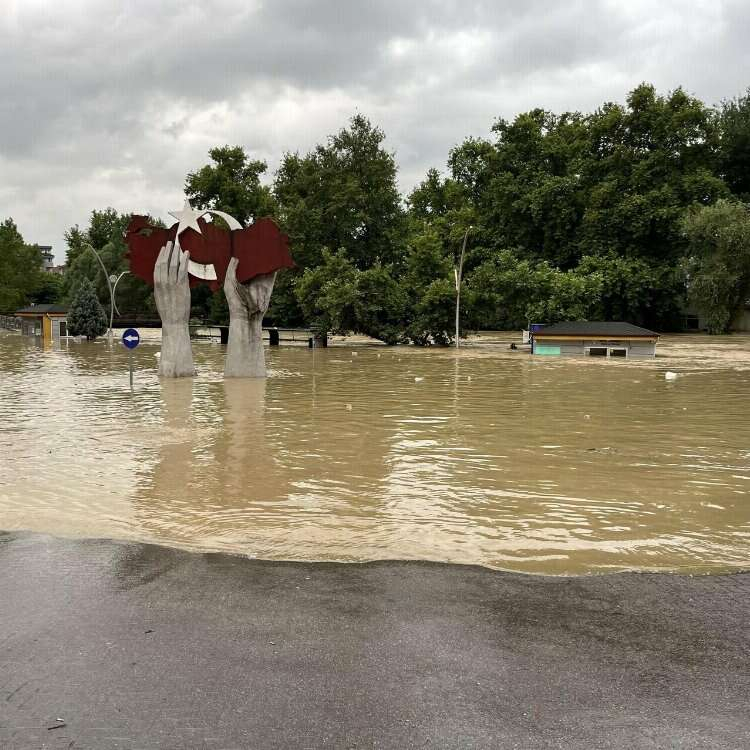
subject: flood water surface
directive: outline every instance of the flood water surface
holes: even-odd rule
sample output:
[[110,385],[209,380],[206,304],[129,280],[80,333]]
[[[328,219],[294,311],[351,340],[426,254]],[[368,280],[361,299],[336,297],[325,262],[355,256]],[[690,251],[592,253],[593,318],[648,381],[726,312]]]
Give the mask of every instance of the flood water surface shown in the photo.
[[315,560],[419,559],[471,563],[521,571],[560,574],[632,569],[717,571],[750,566],[750,337],[675,337],[663,339],[654,361],[537,358],[507,349],[509,340],[481,339],[457,351],[339,344],[326,350],[287,346],[267,351],[268,379],[223,381],[223,350],[218,344],[194,343],[198,374],[194,380],[159,381],[156,374],[158,342],[148,339],[135,351],[135,389],[128,390],[127,353],[117,344],[72,342],[46,350],[30,339],[0,331],[0,527],[65,535],[142,540],[200,550],[221,550],[261,558]]

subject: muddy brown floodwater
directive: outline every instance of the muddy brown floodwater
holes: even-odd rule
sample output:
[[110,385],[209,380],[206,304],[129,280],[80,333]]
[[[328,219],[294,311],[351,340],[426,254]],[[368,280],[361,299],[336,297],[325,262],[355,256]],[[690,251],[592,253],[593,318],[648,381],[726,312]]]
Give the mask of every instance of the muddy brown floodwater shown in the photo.
[[[507,348],[515,334],[480,337],[461,350],[395,348],[346,342],[322,351],[287,345],[268,351],[269,379],[223,381],[223,348],[210,342],[194,344],[198,375],[194,380],[159,382],[156,372],[158,341],[147,338],[136,351],[135,391],[128,391],[127,355],[119,344],[71,342],[47,349],[14,333],[0,332],[0,529],[30,529],[60,535],[142,540],[199,550],[221,550],[261,558],[307,560],[421,559],[481,564],[497,568],[552,574],[648,569],[717,572],[750,566],[750,337],[665,336],[654,361],[534,358]],[[679,374],[676,380],[665,380],[668,369]]]

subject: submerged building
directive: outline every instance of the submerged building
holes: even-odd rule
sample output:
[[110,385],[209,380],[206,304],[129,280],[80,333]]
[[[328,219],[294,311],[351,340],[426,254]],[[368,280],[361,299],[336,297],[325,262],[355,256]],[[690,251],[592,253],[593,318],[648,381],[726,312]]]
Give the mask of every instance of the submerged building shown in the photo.
[[16,311],[15,316],[21,320],[21,334],[41,337],[43,341],[53,341],[68,335],[67,328],[67,307],[54,304],[37,304]]
[[654,357],[659,334],[644,328],[624,322],[598,321],[574,321],[548,325],[533,333],[532,342],[532,353],[536,355],[557,356],[568,355],[614,357]]

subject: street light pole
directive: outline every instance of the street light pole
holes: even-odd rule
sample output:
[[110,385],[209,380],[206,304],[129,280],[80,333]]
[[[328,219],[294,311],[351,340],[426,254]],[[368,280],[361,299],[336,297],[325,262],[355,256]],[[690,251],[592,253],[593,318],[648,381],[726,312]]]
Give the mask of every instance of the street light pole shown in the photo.
[[126,270],[120,273],[119,276],[112,275],[108,277],[112,285],[111,288],[111,300],[110,323],[110,337],[112,340],[113,334],[113,317],[115,310],[120,315],[119,309],[117,308],[115,299],[116,289],[117,285],[124,275],[128,274],[130,272]]
[[462,248],[458,265],[454,269],[456,292],[455,325],[455,347],[459,349],[460,315],[460,290],[462,279],[462,269],[469,232],[474,228],[470,225],[466,230],[463,240]]
[[120,278],[129,271],[122,272],[118,278],[113,274],[110,276],[102,259],[99,253],[90,243],[86,243],[84,248],[92,251],[96,258],[104,273],[105,278],[107,282],[110,295],[110,317],[109,334],[110,344],[113,344],[113,327],[112,329],[114,311],[116,307],[115,302],[113,280],[115,287]]

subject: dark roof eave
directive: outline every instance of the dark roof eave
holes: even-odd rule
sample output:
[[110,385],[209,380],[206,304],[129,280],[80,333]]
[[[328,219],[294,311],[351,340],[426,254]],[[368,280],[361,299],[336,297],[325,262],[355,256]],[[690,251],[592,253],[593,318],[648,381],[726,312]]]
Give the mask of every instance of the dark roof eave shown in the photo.
[[14,314],[18,316],[30,315],[34,316],[53,315],[68,315],[69,309],[61,305],[53,304],[41,304],[27,307],[16,310]]
[[535,337],[548,336],[560,336],[576,338],[606,338],[610,339],[623,338],[650,338],[659,337],[657,333],[648,329],[623,321],[565,321],[545,326],[534,333]]
[[[546,334],[546,338],[593,339],[605,339],[610,340],[639,338],[648,339],[659,338],[660,334],[656,333],[644,334],[623,334],[615,335],[610,332],[604,333],[578,333],[564,334],[555,332]],[[545,333],[539,332],[534,334],[535,339],[545,338]]]

